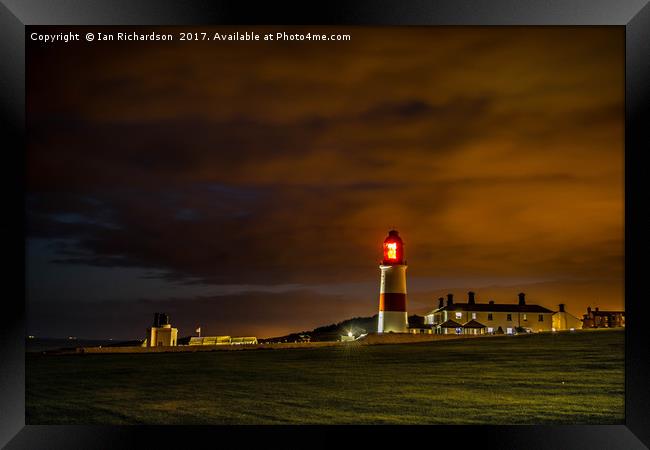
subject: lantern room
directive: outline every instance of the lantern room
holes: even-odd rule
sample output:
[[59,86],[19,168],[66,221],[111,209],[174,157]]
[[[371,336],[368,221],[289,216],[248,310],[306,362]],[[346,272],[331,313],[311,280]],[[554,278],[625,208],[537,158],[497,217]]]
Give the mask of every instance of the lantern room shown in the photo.
[[382,263],[385,265],[400,265],[404,263],[403,258],[403,242],[396,230],[391,230],[388,235],[383,244],[383,259]]

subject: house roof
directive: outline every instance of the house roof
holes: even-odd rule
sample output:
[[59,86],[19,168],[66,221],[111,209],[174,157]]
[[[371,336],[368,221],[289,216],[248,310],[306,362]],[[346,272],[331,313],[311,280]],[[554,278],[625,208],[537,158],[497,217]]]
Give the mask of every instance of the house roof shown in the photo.
[[473,319],[462,325],[463,328],[486,328],[486,325],[484,325],[477,321]]
[[553,313],[553,311],[539,305],[528,304],[524,305],[515,304],[483,303],[467,304],[469,303],[455,303],[450,306],[448,305],[436,309],[426,314],[432,314],[444,311],[468,311],[491,312],[509,312],[532,313]]
[[450,319],[438,325],[439,327],[444,328],[457,328],[462,327],[462,325]]

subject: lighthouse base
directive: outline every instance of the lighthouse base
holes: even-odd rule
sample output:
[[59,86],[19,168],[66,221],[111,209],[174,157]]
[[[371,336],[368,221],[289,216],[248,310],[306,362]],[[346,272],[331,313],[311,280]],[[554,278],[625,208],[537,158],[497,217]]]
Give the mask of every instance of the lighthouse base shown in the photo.
[[378,333],[386,333],[390,332],[397,333],[408,333],[408,321],[407,312],[403,311],[400,312],[396,311],[380,311],[378,317]]

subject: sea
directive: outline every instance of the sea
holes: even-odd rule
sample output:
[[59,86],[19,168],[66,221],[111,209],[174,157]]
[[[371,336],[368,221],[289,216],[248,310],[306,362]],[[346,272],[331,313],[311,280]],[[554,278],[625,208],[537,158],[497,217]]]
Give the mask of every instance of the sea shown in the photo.
[[40,338],[36,337],[32,338],[27,337],[26,340],[26,352],[36,352],[38,353],[48,351],[68,349],[73,349],[79,347],[113,346],[118,345],[124,345],[129,344],[133,345],[134,341],[130,341],[106,339],[102,340],[94,339],[60,338]]

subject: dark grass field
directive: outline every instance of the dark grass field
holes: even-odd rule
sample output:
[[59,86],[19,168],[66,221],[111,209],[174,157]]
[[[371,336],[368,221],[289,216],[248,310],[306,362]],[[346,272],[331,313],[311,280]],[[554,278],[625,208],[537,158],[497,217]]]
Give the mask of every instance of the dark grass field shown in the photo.
[[495,337],[421,344],[364,346],[352,343],[344,347],[291,350],[253,350],[222,352],[124,355],[82,355],[50,356],[29,353],[26,358],[26,418],[28,424],[559,424],[618,424],[624,422],[624,330],[598,330],[566,333]]

